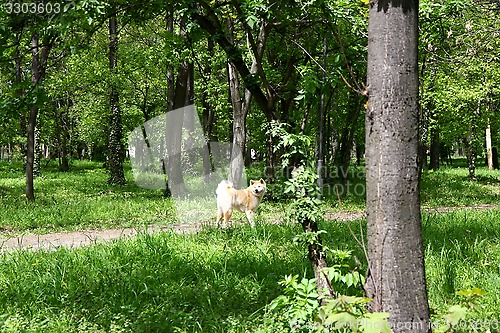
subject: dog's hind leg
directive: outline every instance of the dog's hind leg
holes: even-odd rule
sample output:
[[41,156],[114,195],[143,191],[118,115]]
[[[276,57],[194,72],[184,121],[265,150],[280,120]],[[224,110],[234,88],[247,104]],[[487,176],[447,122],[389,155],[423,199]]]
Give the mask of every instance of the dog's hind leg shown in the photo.
[[224,213],[224,222],[222,226],[223,228],[228,226],[229,219],[231,218],[232,214],[232,210],[230,209],[225,212]]
[[218,206],[218,211],[217,215],[216,224],[219,225],[219,224],[222,219],[224,214],[223,213],[222,209],[219,207]]

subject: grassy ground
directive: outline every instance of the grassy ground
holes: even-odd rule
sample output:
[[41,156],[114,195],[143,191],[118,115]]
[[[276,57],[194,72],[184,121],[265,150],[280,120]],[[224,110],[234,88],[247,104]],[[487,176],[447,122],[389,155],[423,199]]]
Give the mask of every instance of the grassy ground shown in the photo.
[[[291,238],[301,230],[296,226],[259,223],[255,229],[244,226],[222,231],[210,228],[195,235],[178,235],[171,232],[151,236],[144,234],[135,239],[116,241],[109,245],[99,245],[73,250],[62,249],[54,252],[19,251],[2,255],[0,262],[0,315],[0,332],[254,332],[262,327],[265,305],[282,292],[277,282],[286,274],[311,275],[305,251],[292,243]],[[462,212],[443,215],[425,215],[424,230],[428,286],[431,306],[435,312],[444,313],[448,306],[462,302],[455,292],[465,288],[479,287],[489,293],[480,300],[479,319],[495,319],[500,309],[500,211],[494,210],[471,214]],[[361,249],[356,245],[344,224],[328,222],[323,225],[328,231],[327,243],[331,248],[352,249],[359,260],[364,262]],[[358,222],[352,222],[353,229],[358,232]]]
[[152,224],[171,224],[176,220],[175,212],[171,200],[163,198],[161,190],[148,190],[139,188],[135,185],[131,171],[127,168],[126,177],[129,183],[123,187],[107,185],[107,175],[101,163],[76,161],[72,166],[72,171],[68,173],[60,173],[54,166],[43,170],[43,175],[35,180],[35,203],[26,202],[24,192],[25,182],[21,163],[0,162],[0,195],[4,208],[0,210],[0,229],[8,231],[18,231],[33,230],[33,232],[43,233],[62,230],[70,230],[90,228],[134,227]]
[[[207,228],[197,235],[178,235],[171,232],[152,235],[144,234],[135,239],[115,241],[108,245],[97,245],[74,250],[61,249],[54,252],[35,252],[24,250],[1,254],[0,267],[0,332],[253,332],[263,329],[264,306],[282,292],[278,283],[285,274],[312,275],[304,250],[293,243],[292,239],[301,229],[295,225],[273,225],[266,223],[267,219],[283,216],[283,206],[268,202],[263,204],[257,227],[252,229],[245,225],[223,230]],[[3,206],[0,212],[0,223],[4,230],[43,232],[56,229],[72,230],[93,227],[135,226],[139,228],[150,223],[163,224],[174,223],[175,217],[170,200],[163,199],[160,191],[142,190],[130,183],[125,187],[107,187],[107,176],[96,163],[76,163],[71,173],[62,174],[52,170],[44,170],[44,178],[36,180],[37,200],[36,204],[26,204],[23,195],[23,176],[19,165],[2,162],[0,166],[0,196]],[[481,298],[474,317],[494,323],[500,310],[500,209],[479,210],[462,210],[444,214],[423,213],[426,270],[430,303],[434,313],[445,313],[449,306],[463,301],[456,291],[476,286],[489,293]],[[445,168],[437,172],[424,172],[421,192],[425,206],[454,206],[498,202],[499,173],[478,169],[478,182],[468,182],[466,169]],[[345,223],[327,220],[321,225],[329,232],[325,239],[331,249],[351,249],[363,272],[366,267],[363,251],[351,236]],[[351,195],[341,198],[342,208],[362,209],[361,196]],[[332,210],[340,210],[338,199],[334,194],[329,200]],[[349,222],[356,234],[364,221]],[[362,185],[362,177],[354,177],[350,180]]]
[[[496,170],[489,170],[483,166],[476,169],[476,180],[472,182],[468,180],[468,169],[464,160],[458,159],[454,161],[454,166],[444,165],[438,171],[426,170],[423,171],[421,183],[421,203],[423,207],[444,207],[469,206],[483,204],[496,204],[500,203],[500,171]],[[328,196],[327,201],[332,208],[339,210],[357,211],[365,209],[366,192],[364,189],[365,183],[364,172],[364,168],[353,166],[348,173],[348,179],[346,184],[339,181],[331,183],[326,189]]]

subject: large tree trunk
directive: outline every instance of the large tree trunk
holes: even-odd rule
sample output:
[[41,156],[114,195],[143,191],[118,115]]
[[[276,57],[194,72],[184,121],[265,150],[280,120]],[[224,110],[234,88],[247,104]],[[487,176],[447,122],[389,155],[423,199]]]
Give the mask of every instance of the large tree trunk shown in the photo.
[[392,325],[394,332],[429,332],[429,308],[426,291],[420,208],[418,161],[418,86],[417,53],[418,31],[418,0],[402,1],[370,1],[368,56],[368,84],[369,102],[366,117],[366,146],[367,224],[368,254],[369,270],[365,286],[366,295],[374,300],[369,304],[372,311],[384,311],[390,313],[389,321]]
[[[110,172],[109,183],[115,185],[122,185],[126,183],[124,174],[123,163],[125,155],[125,149],[122,142],[122,134],[123,129],[121,109],[119,105],[119,93],[114,81],[114,79],[111,80],[110,95],[110,107],[109,130],[109,136],[108,167]],[[114,76],[117,68],[118,36],[117,35],[117,21],[116,12],[109,18],[109,63],[111,75]]]

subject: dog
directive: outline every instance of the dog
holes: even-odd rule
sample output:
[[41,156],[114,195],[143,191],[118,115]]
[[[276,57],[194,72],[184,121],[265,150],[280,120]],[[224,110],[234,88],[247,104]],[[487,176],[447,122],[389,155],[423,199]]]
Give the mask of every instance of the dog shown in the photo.
[[248,188],[240,190],[235,189],[232,183],[226,180],[221,181],[216,189],[218,211],[216,224],[219,224],[222,219],[224,219],[222,226],[225,227],[228,223],[233,211],[233,209],[246,214],[246,216],[251,226],[254,227],[254,219],[255,213],[263,197],[266,190],[266,182],[261,178],[260,180],[250,180],[250,185]]

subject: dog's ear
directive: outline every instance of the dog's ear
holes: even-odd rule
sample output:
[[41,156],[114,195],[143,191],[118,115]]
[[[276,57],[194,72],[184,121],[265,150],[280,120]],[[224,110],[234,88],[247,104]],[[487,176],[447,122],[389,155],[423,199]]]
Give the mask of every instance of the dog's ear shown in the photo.
[[261,177],[260,182],[261,184],[265,184],[265,182]]
[[250,180],[250,186],[251,186],[256,182],[254,180]]

